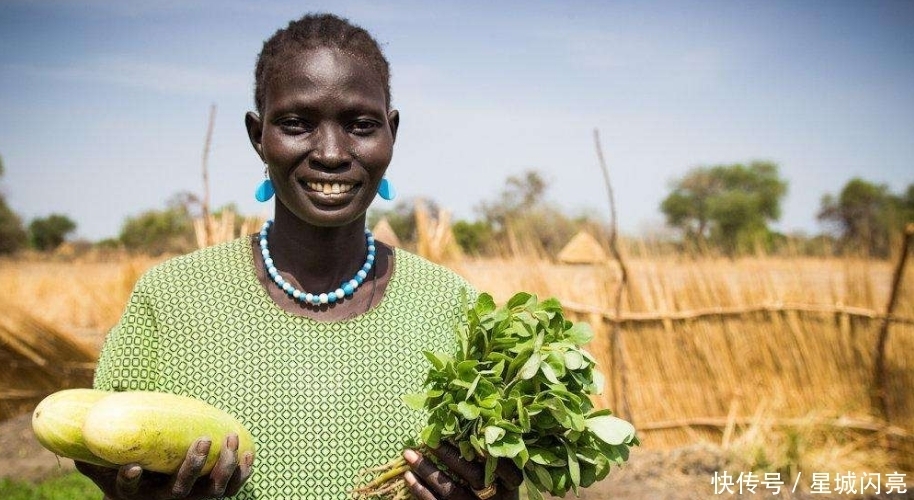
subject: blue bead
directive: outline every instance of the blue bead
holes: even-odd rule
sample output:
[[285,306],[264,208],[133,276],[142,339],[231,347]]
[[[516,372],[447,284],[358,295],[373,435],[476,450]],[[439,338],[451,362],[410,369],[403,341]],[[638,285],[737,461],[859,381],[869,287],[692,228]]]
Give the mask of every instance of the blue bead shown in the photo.
[[354,279],[356,282],[357,280],[358,285],[361,285],[364,281],[365,278],[363,276],[357,275]]
[[354,287],[349,283],[345,283],[342,288],[346,296],[351,296],[354,292]]
[[312,303],[316,305],[318,305],[321,303],[320,298],[318,295],[314,295],[311,300]]
[[332,293],[328,295],[327,298],[328,303],[335,303],[337,300],[336,294],[334,293]]

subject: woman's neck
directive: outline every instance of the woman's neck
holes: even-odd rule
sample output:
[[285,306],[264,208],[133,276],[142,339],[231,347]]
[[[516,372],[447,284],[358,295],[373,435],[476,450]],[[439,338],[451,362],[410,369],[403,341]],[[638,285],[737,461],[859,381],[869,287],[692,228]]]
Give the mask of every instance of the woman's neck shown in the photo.
[[274,264],[279,270],[289,274],[300,284],[300,290],[312,292],[324,292],[337,288],[341,282],[350,280],[364,263],[367,252],[365,237],[365,220],[364,216],[349,224],[338,227],[318,227],[306,223],[277,204],[275,219],[268,236],[268,245]]

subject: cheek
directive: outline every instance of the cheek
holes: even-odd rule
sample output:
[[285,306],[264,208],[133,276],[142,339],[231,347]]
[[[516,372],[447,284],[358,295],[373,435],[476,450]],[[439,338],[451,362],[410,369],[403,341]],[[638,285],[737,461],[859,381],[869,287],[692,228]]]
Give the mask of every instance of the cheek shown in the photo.
[[373,174],[377,173],[379,178],[386,169],[391,161],[393,156],[392,141],[384,139],[365,144],[359,148],[357,155],[359,161]]
[[265,134],[263,141],[263,148],[264,156],[269,164],[276,167],[285,167],[294,162],[298,155],[302,147],[292,138],[279,134]]

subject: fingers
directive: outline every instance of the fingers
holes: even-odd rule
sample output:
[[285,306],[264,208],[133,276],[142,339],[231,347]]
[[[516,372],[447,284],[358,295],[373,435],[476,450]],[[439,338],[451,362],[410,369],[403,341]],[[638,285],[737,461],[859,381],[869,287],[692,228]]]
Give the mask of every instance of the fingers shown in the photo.
[[416,498],[423,500],[433,500],[437,498],[453,500],[476,500],[474,495],[437,467],[435,463],[414,450],[405,450],[404,457],[412,470],[403,475],[410,490]]
[[238,465],[237,448],[238,450],[238,438],[237,434],[230,434],[226,439],[224,445],[220,451],[218,461],[210,473],[210,487],[209,492],[211,496],[217,497],[222,496],[228,483],[235,471]]
[[225,489],[224,496],[235,496],[239,490],[250,476],[253,470],[252,468],[254,459],[254,456],[252,452],[246,452],[242,458],[240,463],[229,480]]
[[496,477],[498,477],[502,485],[509,490],[517,490],[523,482],[524,478],[522,470],[516,466],[514,462],[508,459],[500,458],[497,464],[495,472]]
[[210,438],[200,438],[193,443],[189,448],[185,457],[178,471],[173,477],[173,481],[171,489],[171,494],[175,497],[179,498],[187,496],[199,476],[202,469],[205,464],[212,444]]
[[485,487],[484,479],[485,473],[483,464],[464,460],[461,455],[458,448],[448,443],[441,443],[439,447],[431,450],[434,455],[440,459],[446,468],[468,483],[472,489],[478,490]]
[[139,487],[143,469],[137,464],[129,464],[119,467],[115,484],[115,488],[118,497],[125,498],[129,498],[136,495]]

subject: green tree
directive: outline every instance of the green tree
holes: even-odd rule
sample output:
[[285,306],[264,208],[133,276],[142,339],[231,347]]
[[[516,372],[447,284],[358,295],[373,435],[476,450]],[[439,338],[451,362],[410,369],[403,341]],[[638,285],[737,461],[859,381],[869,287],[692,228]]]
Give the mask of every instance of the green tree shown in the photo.
[[467,221],[461,220],[454,223],[452,228],[455,240],[462,250],[471,254],[480,254],[487,251],[487,246],[492,239],[493,233],[491,225],[484,221]]
[[672,191],[662,202],[660,207],[669,225],[682,231],[685,241],[703,246],[706,242],[717,246],[729,254],[751,250],[760,245],[769,246],[774,237],[768,225],[780,218],[781,201],[787,190],[787,182],[780,178],[777,165],[771,162],[755,161],[748,165],[738,164],[707,166],[693,168],[683,177],[673,182]]
[[165,210],[149,210],[133,217],[128,217],[122,226],[118,239],[126,248],[155,255],[167,253],[184,253],[195,249],[195,241],[192,211],[196,205],[196,198],[185,193],[180,193],[170,199]]
[[487,226],[491,234],[490,242],[484,247],[495,251],[507,249],[524,251],[524,248],[515,248],[514,243],[532,243],[534,247],[550,255],[556,255],[578,230],[588,222],[586,218],[574,219],[568,217],[559,209],[545,201],[548,183],[540,173],[534,170],[527,170],[520,175],[507,177],[505,187],[492,201],[483,201],[475,208],[485,225],[476,227],[476,232]]
[[54,250],[63,243],[67,235],[73,232],[77,228],[76,223],[66,216],[59,214],[52,214],[47,217],[34,219],[29,225],[28,230],[29,242],[32,247],[41,251],[47,251]]
[[876,257],[884,257],[889,255],[895,234],[906,221],[911,221],[914,214],[914,184],[909,185],[907,191],[899,196],[892,194],[887,185],[874,183],[855,177],[847,182],[837,196],[828,193],[821,198],[818,220],[833,227],[839,235],[840,248],[844,251],[861,252]]
[[[4,195],[0,191],[0,254],[8,254],[13,253],[24,247],[27,241],[27,234],[23,227],[22,222],[18,215],[7,205]],[[4,172],[4,168],[2,158],[0,158],[0,178],[2,178]]]

